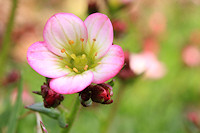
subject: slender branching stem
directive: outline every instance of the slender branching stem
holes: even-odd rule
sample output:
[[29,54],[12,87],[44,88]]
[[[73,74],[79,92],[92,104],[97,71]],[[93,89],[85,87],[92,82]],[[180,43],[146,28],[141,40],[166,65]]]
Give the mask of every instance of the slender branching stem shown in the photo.
[[76,100],[72,109],[70,113],[69,117],[66,118],[66,122],[68,123],[68,127],[63,129],[62,132],[63,133],[69,133],[73,125],[75,119],[80,108],[80,105],[79,96],[77,96]]
[[125,82],[121,82],[120,86],[117,92],[115,93],[117,93],[112,106],[110,111],[108,115],[105,120],[102,121],[100,131],[101,129],[101,133],[108,133],[108,131],[111,125],[112,124],[115,117],[117,113],[118,109],[120,105],[120,103],[123,97],[124,92],[126,85],[126,83]]

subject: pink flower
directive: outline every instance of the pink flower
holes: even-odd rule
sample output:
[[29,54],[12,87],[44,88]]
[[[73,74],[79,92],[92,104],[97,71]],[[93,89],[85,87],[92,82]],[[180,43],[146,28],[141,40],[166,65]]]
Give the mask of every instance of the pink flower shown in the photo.
[[59,13],[52,16],[47,22],[44,29],[43,34],[44,41],[37,42],[31,45],[28,50],[27,55],[27,59],[29,64],[35,71],[44,76],[52,79],[50,82],[50,88],[56,92],[62,94],[70,94],[82,91],[84,89],[92,83],[100,84],[112,78],[119,72],[123,65],[124,61],[124,56],[123,51],[121,47],[117,45],[112,45],[113,41],[113,30],[112,25],[109,19],[106,15],[100,13],[96,13],[89,15],[84,22],[76,16],[70,13]]
[[182,59],[185,64],[190,67],[195,67],[200,65],[200,52],[198,48],[199,47],[197,47],[193,45],[187,45],[187,46],[183,48],[182,53]]
[[151,79],[158,79],[163,77],[166,73],[166,69],[164,64],[158,60],[156,56],[151,52],[142,52],[144,53],[136,54],[132,54],[130,57],[130,67],[132,71],[136,74],[139,74],[137,75],[144,73],[145,77]]

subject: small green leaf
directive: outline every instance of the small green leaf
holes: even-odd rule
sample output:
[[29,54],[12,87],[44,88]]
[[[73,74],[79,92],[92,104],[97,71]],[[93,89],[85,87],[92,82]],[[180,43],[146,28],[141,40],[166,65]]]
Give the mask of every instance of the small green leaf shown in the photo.
[[18,94],[16,102],[12,110],[10,118],[9,117],[8,128],[7,133],[14,133],[16,129],[17,120],[19,115],[21,105],[22,105],[21,97],[23,88],[22,77],[23,76],[21,76],[18,87]]
[[38,103],[36,103],[32,105],[28,106],[26,106],[26,108],[34,111],[42,113],[52,118],[57,119],[58,119],[59,115],[60,117],[60,112],[58,110],[50,108],[45,108],[42,102]]

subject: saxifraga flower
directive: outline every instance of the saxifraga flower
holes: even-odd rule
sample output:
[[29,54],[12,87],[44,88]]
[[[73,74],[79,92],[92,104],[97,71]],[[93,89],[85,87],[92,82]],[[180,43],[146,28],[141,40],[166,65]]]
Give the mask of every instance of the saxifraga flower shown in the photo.
[[92,83],[98,84],[103,83],[108,80],[114,77],[121,69],[123,65],[124,61],[124,56],[123,51],[121,47],[117,45],[112,45],[113,41],[113,28],[109,18],[105,15],[100,13],[95,13],[88,16],[84,22],[76,16],[70,13],[57,13],[50,18],[47,22],[44,29],[43,34],[44,41],[37,42],[31,45],[28,50],[27,55],[27,59],[29,64],[35,71],[44,76],[52,79],[49,84],[51,89],[60,94],[70,94],[79,92],[83,90]]

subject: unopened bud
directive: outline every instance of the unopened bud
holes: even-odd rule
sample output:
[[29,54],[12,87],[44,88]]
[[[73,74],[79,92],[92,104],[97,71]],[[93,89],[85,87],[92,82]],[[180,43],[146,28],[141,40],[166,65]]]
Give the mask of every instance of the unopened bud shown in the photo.
[[49,88],[49,87],[45,82],[44,85],[41,86],[41,92],[35,91],[32,92],[36,94],[42,95],[44,104],[45,107],[48,108],[52,107],[55,108],[64,100],[64,96],[61,94],[56,93],[56,92]]
[[91,90],[93,86],[94,85],[89,85],[88,87],[79,93],[79,98],[81,103],[84,107],[88,107],[88,106],[92,105],[91,94]]
[[112,87],[110,85],[103,83],[104,84],[99,84],[95,85],[92,89],[92,93],[91,97],[92,101],[99,103],[105,104],[109,104],[113,102],[111,98],[112,94],[113,96]]
[[47,94],[44,98],[44,105],[46,108],[50,108],[51,107],[56,108],[61,102],[62,101],[64,100],[64,96],[61,94],[59,94],[50,89],[49,89]]

